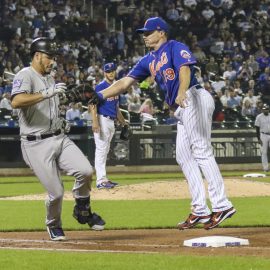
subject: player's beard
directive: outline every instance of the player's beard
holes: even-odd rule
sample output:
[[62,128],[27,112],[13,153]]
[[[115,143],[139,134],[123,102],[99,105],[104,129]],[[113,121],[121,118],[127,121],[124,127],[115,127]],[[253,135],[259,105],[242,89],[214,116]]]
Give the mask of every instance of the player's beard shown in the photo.
[[52,64],[48,65],[45,65],[42,57],[39,62],[40,68],[41,66],[42,74],[47,75],[51,73],[53,65]]

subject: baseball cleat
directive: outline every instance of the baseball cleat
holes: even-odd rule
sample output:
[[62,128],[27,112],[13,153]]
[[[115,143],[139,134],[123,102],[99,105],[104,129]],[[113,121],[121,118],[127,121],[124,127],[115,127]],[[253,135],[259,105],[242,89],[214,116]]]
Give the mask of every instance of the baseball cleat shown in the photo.
[[91,228],[92,229],[98,231],[100,231],[104,229],[105,222],[100,216],[95,213],[91,213],[93,214],[89,217],[88,224]]
[[194,227],[199,224],[203,224],[209,221],[211,217],[211,215],[203,216],[199,216],[192,214],[190,214],[186,221],[182,222],[177,224],[177,228],[180,230],[189,229]]
[[97,188],[100,189],[111,189],[118,185],[118,183],[112,182],[108,180],[108,181],[101,182],[100,184],[97,184]]
[[232,207],[228,209],[223,211],[217,212],[213,212],[211,215],[211,219],[204,225],[204,229],[208,230],[216,227],[227,218],[231,218],[232,216],[236,211],[237,210],[233,207]]
[[115,186],[116,186],[120,185],[116,182],[112,182],[110,179],[109,182]]
[[62,228],[53,228],[47,227],[47,230],[49,234],[51,240],[54,241],[61,241],[66,240],[64,232]]

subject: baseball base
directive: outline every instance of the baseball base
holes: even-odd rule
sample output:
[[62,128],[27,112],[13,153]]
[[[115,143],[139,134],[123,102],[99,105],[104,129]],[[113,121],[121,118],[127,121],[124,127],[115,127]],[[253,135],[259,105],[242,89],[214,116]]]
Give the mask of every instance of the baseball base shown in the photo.
[[254,178],[261,177],[266,177],[266,175],[265,174],[257,173],[249,173],[251,174],[246,174],[242,176],[246,178],[249,177],[253,178],[254,176]]
[[224,236],[211,236],[207,237],[203,237],[190,239],[183,242],[183,245],[189,247],[233,247],[238,246],[249,245],[249,241],[248,239],[244,239],[232,237]]

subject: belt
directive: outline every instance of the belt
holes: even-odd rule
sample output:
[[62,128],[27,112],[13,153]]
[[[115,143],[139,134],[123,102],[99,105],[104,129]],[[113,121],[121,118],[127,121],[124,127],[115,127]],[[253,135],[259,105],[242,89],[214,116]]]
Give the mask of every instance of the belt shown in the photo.
[[270,133],[262,132],[261,133],[263,134],[270,135]]
[[56,132],[44,134],[38,135],[27,135],[26,138],[28,141],[33,141],[41,139],[45,139],[53,136],[57,136],[57,135],[61,134],[61,129],[57,129],[59,130],[54,131]]
[[111,120],[115,120],[115,118],[111,116],[105,115],[100,115],[106,118]]
[[200,85],[198,84],[193,86],[197,89],[201,89],[204,88]]

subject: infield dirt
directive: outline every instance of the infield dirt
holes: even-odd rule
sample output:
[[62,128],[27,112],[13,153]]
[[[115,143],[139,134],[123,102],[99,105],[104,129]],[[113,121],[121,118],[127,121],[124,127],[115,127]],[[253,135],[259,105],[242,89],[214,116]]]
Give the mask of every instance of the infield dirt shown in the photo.
[[[179,199],[190,198],[187,182],[185,181],[154,181],[156,182],[151,182],[118,186],[112,189],[107,190],[105,189],[98,190],[94,187],[91,192],[91,198],[94,200],[144,200],[160,199],[158,200],[167,199]],[[226,192],[229,197],[242,197],[265,196],[269,196],[270,192],[270,184],[258,182],[243,178],[226,178],[225,181]],[[40,200],[45,199],[46,193],[40,194],[1,198],[0,199],[13,200]],[[66,200],[73,200],[72,192],[66,190],[64,198]]]
[[[138,253],[162,253],[180,255],[196,255],[211,256],[220,255],[243,256],[254,256],[270,258],[270,238],[268,237],[270,233],[270,228],[217,228],[211,231],[207,231],[203,229],[193,229],[182,231],[175,229],[158,229],[136,230],[106,230],[101,232],[89,231],[66,231],[67,241],[59,242],[53,242],[48,240],[48,236],[46,232],[10,232],[0,233],[0,248],[18,249],[55,250],[81,252],[112,252],[123,253],[127,252]],[[213,235],[239,237],[249,239],[250,246],[232,247],[206,248],[192,248],[183,246],[183,242],[188,239],[206,236],[215,236]]]

